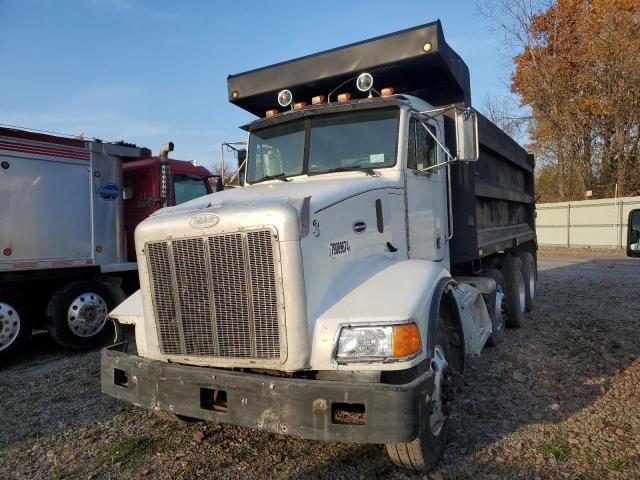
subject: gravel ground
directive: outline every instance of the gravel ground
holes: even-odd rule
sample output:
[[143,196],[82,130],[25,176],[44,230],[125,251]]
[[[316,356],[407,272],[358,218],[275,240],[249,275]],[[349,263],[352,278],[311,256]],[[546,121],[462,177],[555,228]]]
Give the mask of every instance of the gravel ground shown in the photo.
[[538,305],[522,330],[508,330],[502,347],[485,349],[482,356],[471,359],[460,386],[452,416],[450,440],[438,470],[428,476],[404,471],[390,464],[382,446],[314,442],[228,426],[197,423],[186,425],[163,421],[148,412],[104,396],[99,389],[99,353],[70,354],[54,346],[46,335],[35,336],[30,350],[12,365],[0,369],[0,478],[14,479],[51,478],[165,478],[169,479],[214,478],[420,478],[569,478],[590,479],[640,478],[640,303],[637,292],[640,275],[640,261],[609,252],[548,249],[541,251]]

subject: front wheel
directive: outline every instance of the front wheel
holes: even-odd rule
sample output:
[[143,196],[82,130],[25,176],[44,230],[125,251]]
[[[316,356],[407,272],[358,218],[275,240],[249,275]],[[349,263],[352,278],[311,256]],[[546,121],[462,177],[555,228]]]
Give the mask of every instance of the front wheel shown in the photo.
[[113,326],[107,320],[108,312],[116,306],[115,296],[104,284],[98,281],[77,281],[69,284],[58,290],[50,300],[47,310],[48,331],[54,340],[64,347],[76,349],[91,349],[104,343],[108,336],[113,334]]
[[394,464],[409,469],[421,471],[427,471],[434,468],[445,446],[448,432],[451,389],[450,345],[445,326],[445,314],[442,307],[437,324],[437,332],[436,343],[430,363],[431,369],[434,375],[434,381],[430,401],[427,405],[427,415],[421,416],[424,420],[418,437],[409,443],[386,444],[387,453]]
[[0,289],[0,362],[4,362],[10,359],[19,352],[31,335],[31,324],[30,313],[26,304],[18,294],[10,290]]

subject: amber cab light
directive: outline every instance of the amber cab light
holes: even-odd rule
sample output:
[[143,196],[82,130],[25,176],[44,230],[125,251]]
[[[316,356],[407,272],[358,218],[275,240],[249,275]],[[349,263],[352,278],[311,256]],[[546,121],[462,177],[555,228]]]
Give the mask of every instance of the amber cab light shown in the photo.
[[304,108],[306,106],[306,102],[303,101],[301,102],[294,103],[293,109],[296,110]]
[[266,111],[265,115],[266,115],[267,118],[277,115],[279,113],[277,109],[273,109]]
[[421,351],[422,347],[420,333],[417,324],[412,322],[410,323],[402,324],[393,326],[393,332],[392,353],[393,357],[405,357],[413,355]]
[[317,95],[319,96],[314,96],[312,99],[312,104],[315,105],[319,104],[324,103],[325,99],[325,96],[323,95]]
[[385,97],[393,95],[395,91],[393,87],[386,87],[381,90],[381,96]]
[[351,98],[351,93],[342,93],[338,95],[338,102],[346,102],[350,100]]

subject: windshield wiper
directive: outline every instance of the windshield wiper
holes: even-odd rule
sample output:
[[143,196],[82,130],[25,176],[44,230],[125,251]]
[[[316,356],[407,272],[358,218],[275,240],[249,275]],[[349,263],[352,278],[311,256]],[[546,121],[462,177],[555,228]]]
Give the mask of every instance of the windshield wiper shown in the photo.
[[380,172],[376,172],[373,168],[369,167],[364,167],[360,165],[349,166],[337,167],[326,170],[315,172],[314,173],[320,174],[325,173],[329,173],[349,171],[363,171],[366,175],[371,176],[378,176]]
[[259,183],[264,181],[277,179],[282,181],[284,182],[288,182],[291,180],[287,178],[285,173],[279,173],[281,174],[270,175],[263,177],[258,180],[254,181],[253,184]]

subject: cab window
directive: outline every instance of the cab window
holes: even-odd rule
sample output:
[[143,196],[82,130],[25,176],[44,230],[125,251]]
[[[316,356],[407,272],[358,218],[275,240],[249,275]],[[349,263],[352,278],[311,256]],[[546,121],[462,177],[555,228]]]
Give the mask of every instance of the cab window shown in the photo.
[[407,168],[419,171],[437,164],[437,145],[433,137],[428,134],[423,124],[424,123],[432,134],[436,136],[436,128],[432,125],[420,121],[414,117],[410,120],[408,144],[408,151]]
[[177,205],[202,196],[208,194],[204,179],[196,179],[185,176],[174,176],[174,192],[175,204]]

